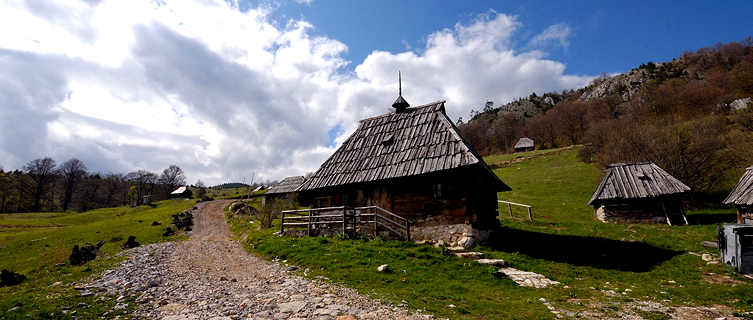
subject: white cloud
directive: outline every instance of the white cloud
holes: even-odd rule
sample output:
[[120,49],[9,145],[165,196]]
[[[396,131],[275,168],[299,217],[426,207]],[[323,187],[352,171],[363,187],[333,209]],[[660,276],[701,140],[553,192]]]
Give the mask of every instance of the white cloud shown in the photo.
[[561,23],[559,24],[555,24],[548,27],[543,31],[532,38],[529,42],[529,46],[534,47],[539,47],[544,46],[551,42],[555,42],[565,49],[567,49],[569,45],[569,38],[571,35],[571,28],[567,24]]
[[428,35],[425,49],[395,53],[375,51],[349,71],[350,62],[343,58],[349,47],[334,39],[314,35],[310,23],[296,19],[280,24],[270,20],[267,8],[253,8],[244,12],[225,1],[186,1],[172,2],[104,0],[98,3],[78,2],[14,1],[0,4],[0,29],[17,31],[0,36],[0,147],[0,164],[7,169],[20,168],[26,161],[48,155],[62,161],[70,157],[82,158],[92,170],[124,172],[139,169],[158,171],[174,163],[184,168],[192,182],[199,178],[212,184],[256,173],[256,178],[273,179],[314,170],[334,151],[328,132],[334,127],[342,128],[335,141],[339,144],[355,129],[358,119],[386,112],[396,94],[396,70],[403,70],[405,98],[415,105],[447,98],[450,115],[461,115],[490,98],[500,103],[535,91],[556,90],[584,85],[591,77],[566,75],[563,63],[544,59],[540,51],[517,52],[511,45],[511,39],[522,26],[515,17],[491,12],[481,15],[470,24],[461,24]]

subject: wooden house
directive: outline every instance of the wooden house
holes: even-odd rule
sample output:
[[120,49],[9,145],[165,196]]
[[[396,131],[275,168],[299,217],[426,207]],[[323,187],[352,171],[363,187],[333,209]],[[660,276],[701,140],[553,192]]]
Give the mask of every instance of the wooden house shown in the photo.
[[292,177],[287,177],[275,185],[270,187],[267,192],[262,195],[262,205],[264,206],[269,201],[273,199],[280,198],[291,195],[296,193],[296,189],[304,182],[305,178],[302,176],[290,176]]
[[298,188],[313,207],[347,206],[351,207],[376,206],[409,220],[411,240],[443,240],[451,244],[483,241],[488,235],[488,231],[498,226],[497,215],[497,192],[511,190],[490,169],[483,160],[462,137],[459,131],[445,113],[445,101],[439,101],[411,108],[401,95],[393,104],[394,112],[362,120],[356,130],[316,172]]
[[519,140],[514,146],[514,152],[517,152],[532,151],[535,149],[534,140],[526,137],[523,137],[519,139]]
[[723,203],[727,205],[734,205],[737,209],[737,222],[743,224],[753,224],[753,166],[748,167],[736,186],[724,200]]
[[602,221],[607,222],[636,223],[667,223],[671,225],[686,225],[687,221],[682,204],[682,197],[690,191],[689,187],[656,165],[650,162],[642,162],[640,163],[619,163],[610,165],[588,204],[595,208],[597,218]]

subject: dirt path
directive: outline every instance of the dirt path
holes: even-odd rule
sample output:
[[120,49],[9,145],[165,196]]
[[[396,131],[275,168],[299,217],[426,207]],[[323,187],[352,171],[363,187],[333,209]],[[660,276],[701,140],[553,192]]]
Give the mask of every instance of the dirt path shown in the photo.
[[115,309],[126,308],[125,296],[133,296],[136,301],[136,316],[154,319],[286,319],[290,318],[315,319],[432,319],[432,316],[409,313],[404,307],[397,307],[366,298],[353,290],[323,282],[303,278],[291,273],[282,265],[257,258],[246,253],[232,237],[225,220],[223,208],[229,201],[215,201],[199,204],[194,212],[195,227],[190,239],[181,242],[157,244],[128,250],[126,254],[130,259],[122,263],[118,268],[104,273],[102,277],[89,286],[123,295]]

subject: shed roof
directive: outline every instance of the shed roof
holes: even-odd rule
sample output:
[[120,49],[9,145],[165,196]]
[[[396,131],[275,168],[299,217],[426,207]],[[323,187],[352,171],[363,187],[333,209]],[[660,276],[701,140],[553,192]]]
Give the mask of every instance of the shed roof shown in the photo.
[[358,183],[377,181],[396,178],[413,176],[471,166],[480,166],[495,183],[494,188],[499,191],[511,190],[489,168],[483,160],[471,148],[445,113],[444,100],[428,104],[405,109],[401,111],[361,120],[358,128],[318,170],[298,190],[309,190]]
[[737,205],[748,206],[753,205],[753,166],[748,167],[736,186],[726,198],[724,199],[723,204],[732,204]]
[[514,146],[515,149],[520,148],[530,148],[534,147],[534,140],[531,139],[526,137],[523,137],[519,139],[519,140]]
[[292,176],[285,178],[277,184],[269,188],[266,194],[276,194],[289,193],[295,191],[306,179],[302,176]]
[[184,193],[187,189],[187,187],[186,186],[182,186],[171,192],[171,194],[175,195]]
[[642,162],[638,163],[618,163],[609,165],[604,177],[591,198],[588,204],[591,205],[604,200],[631,199],[652,198],[667,195],[684,193],[690,190],[689,187],[656,165],[650,162]]

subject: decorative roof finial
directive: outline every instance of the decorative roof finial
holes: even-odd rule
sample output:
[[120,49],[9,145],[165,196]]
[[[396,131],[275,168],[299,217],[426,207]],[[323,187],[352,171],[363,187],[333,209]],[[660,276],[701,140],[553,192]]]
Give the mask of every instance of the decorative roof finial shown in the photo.
[[392,107],[396,109],[396,113],[397,112],[405,111],[410,106],[406,100],[402,97],[402,86],[401,73],[399,70],[399,95],[398,97],[392,105]]

